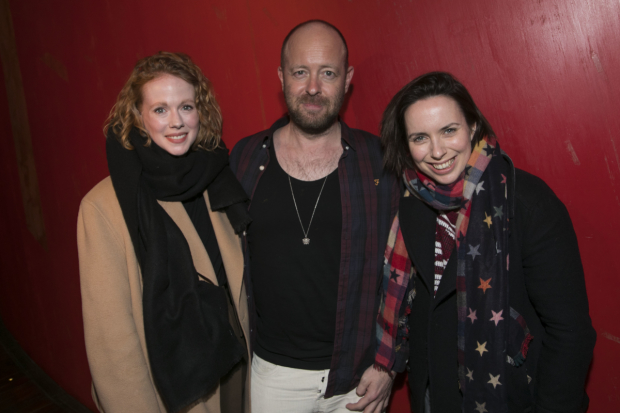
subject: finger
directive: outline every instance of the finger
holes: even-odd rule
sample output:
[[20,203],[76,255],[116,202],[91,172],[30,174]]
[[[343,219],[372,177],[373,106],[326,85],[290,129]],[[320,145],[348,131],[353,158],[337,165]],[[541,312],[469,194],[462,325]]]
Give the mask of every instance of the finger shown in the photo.
[[391,387],[390,390],[387,394],[387,395],[384,399],[382,405],[382,409],[381,411],[383,412],[387,410],[390,401],[391,395],[391,389],[392,391]]
[[381,405],[381,410],[380,408],[379,413],[382,413],[386,411],[389,403],[389,397],[385,399]]
[[376,400],[371,403],[364,409],[363,413],[380,413],[380,409],[379,411],[378,409],[380,403]]
[[362,397],[366,394],[369,386],[369,382],[368,380],[364,380],[364,377],[362,377],[362,379],[358,385],[356,389],[356,392],[357,396]]
[[348,410],[355,411],[365,411],[364,409],[373,401],[367,397],[362,397],[358,402],[354,403],[350,403],[345,406]]

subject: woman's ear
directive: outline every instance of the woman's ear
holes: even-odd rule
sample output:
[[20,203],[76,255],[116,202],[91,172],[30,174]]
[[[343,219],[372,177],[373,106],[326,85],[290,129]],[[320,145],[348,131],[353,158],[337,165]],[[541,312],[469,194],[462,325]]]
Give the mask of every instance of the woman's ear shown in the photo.
[[473,141],[473,138],[475,134],[477,125],[475,122],[471,128],[470,135],[470,141]]

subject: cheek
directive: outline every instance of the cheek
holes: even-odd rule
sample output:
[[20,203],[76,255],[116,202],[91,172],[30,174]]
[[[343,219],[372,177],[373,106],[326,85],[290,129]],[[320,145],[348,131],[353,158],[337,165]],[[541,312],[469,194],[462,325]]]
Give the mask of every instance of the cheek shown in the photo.
[[463,139],[460,151],[468,160],[472,152],[471,143],[472,142],[468,139]]
[[422,147],[418,145],[414,145],[413,143],[409,143],[409,149],[411,156],[413,160],[416,165],[423,160],[426,154],[426,150]]
[[192,130],[198,130],[198,129],[200,125],[200,120],[199,115],[197,111],[192,112],[194,113],[189,114],[185,120],[185,125]]
[[142,117],[144,127],[150,136],[161,132],[165,128],[166,124],[162,120],[151,116],[147,115]]

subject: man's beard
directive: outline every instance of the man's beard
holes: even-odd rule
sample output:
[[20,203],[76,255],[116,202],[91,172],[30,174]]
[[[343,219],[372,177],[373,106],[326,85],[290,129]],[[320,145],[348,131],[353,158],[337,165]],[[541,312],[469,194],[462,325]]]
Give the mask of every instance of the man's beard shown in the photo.
[[[309,135],[320,135],[329,129],[336,121],[344,99],[344,93],[340,93],[332,99],[321,96],[320,94],[312,96],[306,94],[301,97],[296,99],[285,92],[285,98],[291,120],[300,130]],[[304,111],[303,105],[307,103],[319,105],[326,108],[325,112],[315,114]]]

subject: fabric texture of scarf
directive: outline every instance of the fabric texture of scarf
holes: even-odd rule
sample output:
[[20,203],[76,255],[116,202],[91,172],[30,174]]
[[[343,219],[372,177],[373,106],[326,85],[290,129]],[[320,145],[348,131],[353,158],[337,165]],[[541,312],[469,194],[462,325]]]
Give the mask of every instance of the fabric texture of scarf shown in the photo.
[[130,134],[130,140],[135,150],[126,150],[113,133],[109,132],[106,145],[108,164],[112,181],[141,269],[143,281],[143,311],[145,336],[151,372],[161,398],[170,412],[177,412],[212,392],[221,379],[242,357],[246,352],[235,336],[228,319],[228,304],[224,289],[209,282],[200,281],[193,262],[189,246],[182,232],[157,201],[184,201],[203,193],[207,188],[212,209],[225,211],[236,232],[243,231],[251,220],[247,212],[247,196],[229,168],[227,149],[220,148],[210,152],[200,149],[179,157],[171,155],[153,142],[149,147],[144,147],[145,139],[134,127]]
[[[459,210],[456,225],[457,270],[458,366],[458,378],[463,395],[463,412],[473,412],[482,409],[494,412],[507,412],[507,399],[506,372],[507,364],[518,367],[524,362],[532,336],[523,317],[509,306],[509,225],[507,177],[509,173],[509,165],[503,158],[495,137],[485,137],[473,149],[462,179],[449,186],[439,185],[419,172],[405,171],[404,178],[407,189],[405,196],[414,195],[438,211]],[[375,363],[377,368],[388,370],[393,366],[398,344],[398,325],[402,328],[409,310],[399,320],[399,313],[409,281],[416,283],[416,272],[407,253],[397,215],[392,225],[384,258],[383,291],[377,327],[378,346]]]

